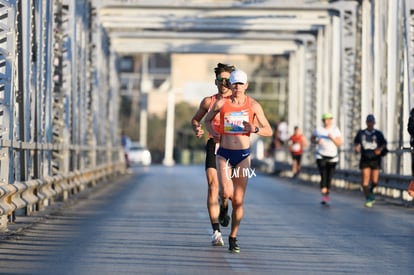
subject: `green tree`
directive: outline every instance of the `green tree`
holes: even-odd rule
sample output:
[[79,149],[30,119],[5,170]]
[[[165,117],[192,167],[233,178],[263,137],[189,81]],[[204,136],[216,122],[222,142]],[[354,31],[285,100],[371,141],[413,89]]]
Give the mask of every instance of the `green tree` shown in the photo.
[[175,143],[177,149],[204,149],[204,139],[198,139],[194,134],[191,123],[191,119],[198,108],[193,106],[185,102],[181,102],[176,105],[175,110]]

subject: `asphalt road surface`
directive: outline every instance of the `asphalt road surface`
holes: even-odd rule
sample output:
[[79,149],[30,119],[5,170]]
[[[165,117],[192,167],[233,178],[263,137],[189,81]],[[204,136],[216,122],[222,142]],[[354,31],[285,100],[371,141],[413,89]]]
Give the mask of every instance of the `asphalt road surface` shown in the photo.
[[289,179],[258,174],[250,179],[246,195],[245,214],[238,235],[241,252],[237,254],[228,253],[227,239],[230,228],[222,228],[226,247],[211,247],[210,242],[211,229],[206,208],[206,182],[203,166],[178,166],[174,167],[153,166],[134,168],[133,174],[106,184],[99,184],[100,188],[36,217],[22,218],[11,229],[9,233],[0,235],[0,274],[7,274],[237,274],[400,274],[414,274],[414,209],[396,205],[381,199],[371,208],[364,208],[362,193],[334,190],[331,196],[331,205],[327,207],[319,205],[320,194],[316,185],[296,182]]

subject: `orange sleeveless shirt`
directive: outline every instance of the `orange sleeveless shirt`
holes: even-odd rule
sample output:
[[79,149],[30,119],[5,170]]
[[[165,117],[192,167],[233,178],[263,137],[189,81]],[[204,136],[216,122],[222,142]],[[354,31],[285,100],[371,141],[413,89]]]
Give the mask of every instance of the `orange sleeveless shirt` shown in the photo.
[[239,106],[232,105],[231,99],[226,99],[224,104],[220,111],[220,127],[219,134],[238,135],[250,135],[250,133],[244,129],[243,121],[253,123],[253,117],[254,113],[251,108],[251,101],[249,96],[246,96],[246,100],[244,104]]
[[303,148],[302,143],[303,135],[301,134],[297,135],[292,135],[289,140],[292,142],[292,145],[290,146],[291,152],[294,155],[299,155],[303,154]]
[[[220,117],[218,113],[211,122],[211,124],[215,132],[219,133],[220,131]],[[211,101],[209,106],[208,111],[210,111],[214,104],[217,100],[217,94],[211,96]],[[209,134],[209,138],[212,138],[211,134]]]

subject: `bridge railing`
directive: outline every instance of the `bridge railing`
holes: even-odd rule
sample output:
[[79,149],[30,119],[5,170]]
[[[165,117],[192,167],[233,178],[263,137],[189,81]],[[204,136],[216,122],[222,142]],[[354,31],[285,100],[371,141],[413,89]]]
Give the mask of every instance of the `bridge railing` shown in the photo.
[[[15,213],[19,210],[24,210],[24,215],[30,215],[36,211],[42,210],[58,201],[65,201],[77,194],[89,188],[95,187],[100,182],[112,178],[125,172],[126,168],[122,149],[117,147],[111,149],[98,147],[80,148],[76,147],[76,150],[85,150],[89,153],[103,151],[113,156],[113,157],[104,162],[81,169],[74,169],[66,173],[60,173],[50,176],[46,176],[36,179],[20,182],[15,182],[11,184],[0,184],[0,232],[7,230],[8,224],[16,219]],[[42,150],[46,151],[53,149],[43,146]]]
[[9,222],[13,222],[24,208],[26,216],[34,211],[46,207],[57,200],[64,200],[105,178],[119,173],[124,167],[124,157],[121,150],[119,115],[120,101],[118,77],[118,55],[111,50],[109,37],[100,24],[96,8],[89,0],[53,1],[9,1],[0,0],[0,156],[0,231],[6,229]]

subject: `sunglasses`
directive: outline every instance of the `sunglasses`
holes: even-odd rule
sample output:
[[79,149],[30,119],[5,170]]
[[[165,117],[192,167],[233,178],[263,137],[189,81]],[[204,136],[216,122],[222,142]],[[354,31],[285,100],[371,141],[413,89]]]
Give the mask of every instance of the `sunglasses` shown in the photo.
[[230,82],[229,78],[225,78],[220,76],[217,76],[216,80],[221,84],[227,86],[229,86]]
[[226,82],[229,81],[229,78],[225,78],[220,76],[217,76],[216,80],[217,78],[217,81],[221,82],[226,81]]

